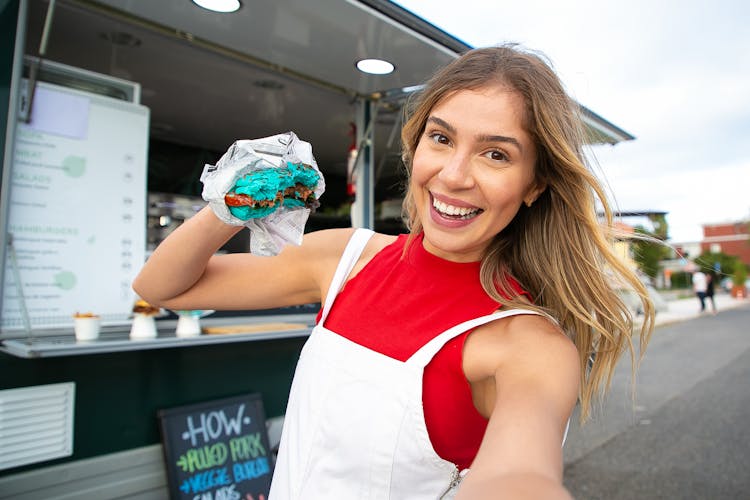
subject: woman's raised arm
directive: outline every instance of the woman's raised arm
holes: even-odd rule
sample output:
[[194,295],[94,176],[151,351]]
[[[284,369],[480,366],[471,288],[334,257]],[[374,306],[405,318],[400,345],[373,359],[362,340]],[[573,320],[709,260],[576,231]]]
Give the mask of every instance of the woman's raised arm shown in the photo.
[[157,247],[133,283],[134,290],[145,300],[152,304],[173,309],[262,309],[317,302],[321,301],[339,258],[351,234],[351,229],[329,230],[306,234],[300,246],[288,245],[276,256],[270,257],[245,254],[215,255],[216,251],[240,230],[242,226],[232,226],[221,222],[207,206],[175,230]]

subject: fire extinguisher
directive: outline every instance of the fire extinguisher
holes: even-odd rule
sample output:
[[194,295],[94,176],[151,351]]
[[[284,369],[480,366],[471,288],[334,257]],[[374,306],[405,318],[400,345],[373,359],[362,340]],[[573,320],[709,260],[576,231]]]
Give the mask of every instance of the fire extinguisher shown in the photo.
[[350,123],[350,134],[352,138],[348,152],[347,161],[347,195],[353,198],[356,196],[356,185],[357,177],[355,168],[357,161],[358,151],[356,141],[356,126],[354,123]]

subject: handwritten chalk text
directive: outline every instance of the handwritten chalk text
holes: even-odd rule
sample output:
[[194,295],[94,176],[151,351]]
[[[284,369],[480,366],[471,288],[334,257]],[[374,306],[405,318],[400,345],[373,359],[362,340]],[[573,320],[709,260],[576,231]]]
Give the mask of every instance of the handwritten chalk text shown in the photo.
[[249,419],[243,417],[245,409],[245,404],[239,404],[235,417],[230,417],[226,415],[225,410],[213,411],[206,413],[201,413],[197,418],[197,422],[193,422],[193,416],[188,416],[186,420],[187,430],[182,435],[183,439],[189,439],[192,446],[198,445],[198,438],[202,439],[201,443],[204,444],[223,436],[238,435],[241,433],[243,423],[249,423]]

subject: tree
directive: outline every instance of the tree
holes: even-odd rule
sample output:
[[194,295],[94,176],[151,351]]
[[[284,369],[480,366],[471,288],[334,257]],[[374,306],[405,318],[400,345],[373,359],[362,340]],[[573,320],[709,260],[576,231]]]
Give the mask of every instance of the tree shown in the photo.
[[720,275],[727,275],[732,273],[736,266],[736,262],[739,261],[738,257],[719,252],[704,251],[704,252],[694,260],[703,272],[714,270]]
[[657,213],[655,214],[650,214],[648,218],[652,225],[653,229],[650,234],[659,239],[665,241],[669,238],[668,233],[668,224],[666,220],[666,213]]
[[633,253],[633,258],[640,270],[653,279],[656,278],[660,270],[660,261],[669,257],[671,248],[664,243],[663,238],[667,233],[665,220],[654,233],[639,225],[634,228],[636,234],[645,235],[646,239],[634,239],[631,246]]
[[747,267],[742,261],[738,259],[735,266],[733,274],[733,285],[740,287],[744,286],[748,274]]

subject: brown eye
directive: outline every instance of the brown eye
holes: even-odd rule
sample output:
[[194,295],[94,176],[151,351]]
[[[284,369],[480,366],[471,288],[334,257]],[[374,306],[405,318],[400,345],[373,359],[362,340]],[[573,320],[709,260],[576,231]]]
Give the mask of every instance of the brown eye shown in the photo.
[[491,160],[496,161],[506,161],[508,160],[508,156],[504,153],[502,151],[494,150],[487,153],[488,156]]
[[445,145],[449,145],[451,143],[450,142],[449,138],[442,134],[436,132],[434,133],[429,134],[429,137],[436,143]]

